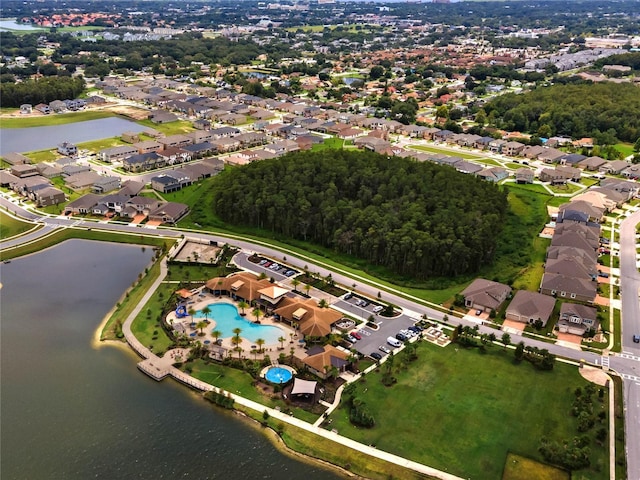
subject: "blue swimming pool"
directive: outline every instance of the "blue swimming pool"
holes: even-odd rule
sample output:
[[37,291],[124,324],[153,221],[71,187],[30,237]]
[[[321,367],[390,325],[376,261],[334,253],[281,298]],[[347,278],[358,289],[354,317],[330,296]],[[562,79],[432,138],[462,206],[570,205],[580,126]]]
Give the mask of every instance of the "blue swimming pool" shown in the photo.
[[[222,332],[221,338],[228,338],[234,336],[233,330],[239,327],[242,331],[240,336],[251,342],[255,343],[257,339],[262,338],[268,344],[277,344],[280,336],[286,336],[284,331],[280,328],[276,326],[255,324],[250,319],[246,319],[239,314],[238,310],[234,305],[225,303],[215,303],[207,305],[212,312],[208,314],[208,318],[216,323],[214,329]],[[205,318],[205,315],[199,310],[195,315],[196,318]]]
[[270,367],[265,374],[265,377],[269,382],[277,384],[283,384],[288,382],[293,378],[293,373],[288,369],[281,367]]

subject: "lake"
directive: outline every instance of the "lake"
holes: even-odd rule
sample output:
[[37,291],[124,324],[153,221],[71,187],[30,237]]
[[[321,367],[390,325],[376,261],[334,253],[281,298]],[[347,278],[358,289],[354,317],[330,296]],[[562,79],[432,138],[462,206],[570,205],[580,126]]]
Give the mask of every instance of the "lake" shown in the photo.
[[127,348],[92,344],[94,334],[103,317],[149,262],[152,254],[151,248],[75,240],[71,240],[36,254],[14,260],[0,266],[2,299],[0,396],[2,420],[0,439],[3,479],[160,479],[193,478],[236,479],[241,478],[322,480],[339,478],[333,473],[314,465],[303,463],[281,453],[257,430],[232,414],[211,405],[186,387],[171,380],[155,382],[137,370],[136,364],[140,359]]
[[29,24],[17,23],[15,19],[2,19],[0,22],[0,31],[30,31],[34,32],[47,30],[45,28],[39,27],[35,27]]
[[59,144],[65,141],[73,143],[79,143],[118,136],[127,131],[140,132],[148,128],[134,122],[118,117],[107,118],[57,125],[23,128],[0,129],[0,154],[11,152],[27,152],[54,148]]

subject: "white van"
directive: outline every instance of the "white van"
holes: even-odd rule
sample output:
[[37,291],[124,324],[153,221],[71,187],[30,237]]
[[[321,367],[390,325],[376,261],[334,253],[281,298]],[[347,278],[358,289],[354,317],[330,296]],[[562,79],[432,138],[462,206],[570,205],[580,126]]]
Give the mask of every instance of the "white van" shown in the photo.
[[395,348],[397,348],[401,346],[403,344],[399,340],[391,336],[387,338],[387,343]]

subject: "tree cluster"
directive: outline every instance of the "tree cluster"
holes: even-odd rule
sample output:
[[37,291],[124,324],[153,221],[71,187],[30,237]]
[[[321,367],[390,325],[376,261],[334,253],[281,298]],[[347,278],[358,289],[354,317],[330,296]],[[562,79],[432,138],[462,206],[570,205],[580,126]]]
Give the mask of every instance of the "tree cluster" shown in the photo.
[[246,166],[226,170],[212,182],[213,211],[223,220],[236,225],[257,227],[288,238],[312,242],[344,254],[356,256],[372,264],[384,266],[397,274],[420,279],[436,276],[452,276],[474,272],[493,260],[497,238],[507,210],[506,196],[498,187],[458,172],[451,168],[368,152],[326,150],[315,152],[294,153],[266,162],[255,162]]
[[600,137],[606,133],[611,137],[609,141],[621,140],[634,143],[640,136],[640,89],[632,84],[620,84],[604,82],[595,84],[589,83],[557,85],[538,88],[530,92],[522,94],[509,93],[495,98],[484,107],[487,114],[498,120],[496,125],[508,130],[528,132],[542,136],[561,135],[577,138],[586,137]]
[[84,79],[77,77],[76,78],[51,76],[17,83],[0,83],[0,96],[3,107],[18,107],[22,104],[28,103],[34,105],[41,103],[49,103],[54,100],[75,99],[84,91],[85,85]]

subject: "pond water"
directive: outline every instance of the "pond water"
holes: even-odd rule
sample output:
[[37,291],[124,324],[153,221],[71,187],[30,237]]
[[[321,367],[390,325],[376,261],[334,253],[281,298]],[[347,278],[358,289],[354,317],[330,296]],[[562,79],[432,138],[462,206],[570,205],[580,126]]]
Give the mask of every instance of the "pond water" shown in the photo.
[[40,27],[35,27],[29,24],[16,23],[16,19],[2,19],[0,22],[0,31],[41,31],[46,29]]
[[362,83],[365,81],[361,78],[357,77],[350,77],[346,76],[348,77],[341,77],[344,83],[349,86],[356,82],[358,82]]
[[27,152],[53,148],[64,141],[79,143],[117,136],[127,131],[140,132],[148,128],[134,122],[118,117],[110,117],[101,119],[57,125],[25,128],[0,129],[0,154],[11,152]]
[[156,382],[138,371],[135,365],[140,359],[127,348],[92,344],[95,331],[104,315],[150,261],[152,249],[106,243],[71,240],[37,254],[13,260],[10,264],[0,265],[2,305],[0,332],[2,428],[0,432],[0,455],[2,459],[2,478],[15,479],[178,479],[304,478],[308,480],[337,479],[335,474],[316,466],[300,462],[279,452],[259,431],[227,412],[211,405],[182,385],[170,380]]

